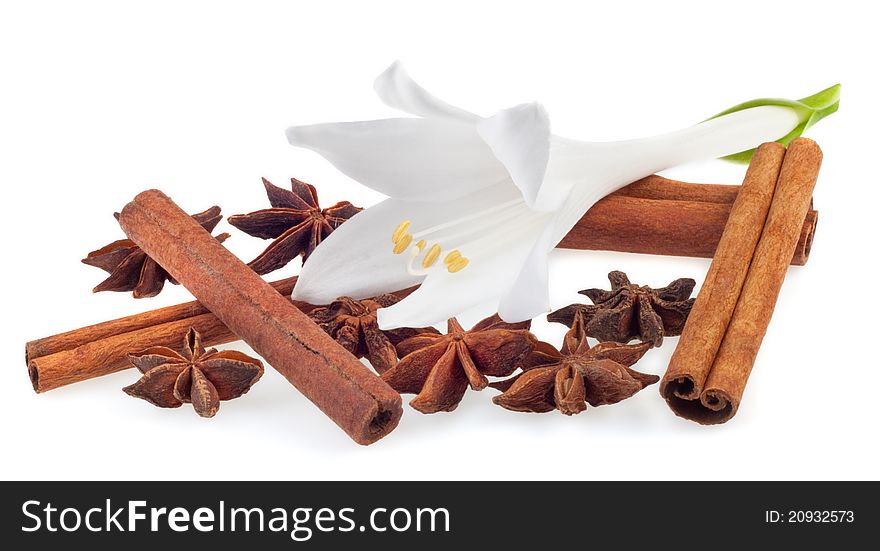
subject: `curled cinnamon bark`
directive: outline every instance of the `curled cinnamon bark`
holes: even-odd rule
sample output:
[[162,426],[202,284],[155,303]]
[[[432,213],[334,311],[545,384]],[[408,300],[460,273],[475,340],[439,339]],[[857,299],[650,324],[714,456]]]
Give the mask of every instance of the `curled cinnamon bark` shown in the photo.
[[253,271],[216,241],[164,194],[156,189],[140,193],[122,210],[119,221],[127,236],[153,258],[232,331],[240,337],[326,414],[355,441],[361,444],[369,444],[383,437],[396,427],[402,414],[402,405],[400,396]]
[[[584,250],[602,250],[674,256],[713,258],[731,211],[732,206],[742,186],[735,185],[695,184],[676,181],[654,175],[635,182],[604,198],[591,208],[557,247]],[[802,221],[802,229],[791,260],[792,265],[804,265],[808,260],[818,219],[818,212],[810,209]]]
[[724,423],[735,415],[739,407],[744,390],[772,316],[779,293],[787,272],[789,259],[799,235],[799,222],[808,208],[822,160],[822,152],[816,143],[806,138],[798,138],[790,144],[778,181],[769,213],[732,318],[699,401],[706,411],[704,422]]
[[699,293],[666,373],[661,382],[660,391],[673,411],[679,416],[705,424],[724,423],[735,415],[772,313],[792,255],[803,232],[802,222],[809,208],[822,157],[820,148],[810,140],[800,138],[793,141],[786,153],[777,144],[764,144],[756,153],[705,281]]
[[[181,342],[188,329],[192,327],[200,333],[205,346],[221,345],[239,339],[222,322],[198,301],[184,303],[96,324],[29,342],[26,346],[26,361],[30,378],[35,391],[39,393],[131,368],[127,355],[132,349],[159,346],[171,347]],[[297,277],[291,277],[270,284],[283,296],[289,296]],[[296,306],[305,312],[311,309],[312,305],[295,301]]]
[[736,305],[769,210],[785,153],[784,145],[772,143],[760,146],[755,152],[713,260],[684,328],[660,387],[661,393],[676,413],[689,419],[700,412],[699,399]]

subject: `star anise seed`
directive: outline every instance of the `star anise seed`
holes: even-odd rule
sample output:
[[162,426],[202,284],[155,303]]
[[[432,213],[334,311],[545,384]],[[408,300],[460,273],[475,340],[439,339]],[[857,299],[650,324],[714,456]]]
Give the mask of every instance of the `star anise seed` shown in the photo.
[[529,331],[530,321],[518,323],[505,323],[497,314],[479,322],[466,332],[455,318],[449,319],[447,334],[424,333],[405,340],[397,345],[397,352],[402,357],[397,365],[382,374],[382,379],[398,392],[418,394],[409,404],[415,409],[423,413],[434,413],[442,411],[453,411],[462,399],[468,386],[475,390],[481,390],[490,384],[486,376],[503,377],[510,375],[521,361],[534,347],[537,341]]
[[576,314],[580,312],[583,316],[586,334],[601,341],[611,341],[625,343],[635,339],[651,343],[657,347],[661,346],[664,336],[675,336],[680,335],[695,299],[689,298],[695,285],[695,280],[687,278],[677,279],[665,287],[656,289],[631,284],[625,273],[613,270],[608,275],[612,290],[588,289],[579,292],[592,299],[593,305],[572,304],[551,313],[546,317],[549,321],[562,323],[571,327]]
[[190,328],[185,337],[181,353],[166,347],[157,346],[129,355],[129,360],[144,374],[139,381],[123,389],[129,395],[143,399],[159,407],[174,408],[191,402],[196,412],[203,417],[213,417],[219,409],[221,400],[230,400],[245,394],[262,376],[264,369],[260,361],[237,351],[229,350],[219,352],[215,349],[204,349],[198,332]]
[[521,373],[512,378],[489,385],[504,392],[493,398],[493,403],[514,411],[543,413],[557,409],[568,416],[585,411],[587,404],[598,406],[616,403],[631,396],[646,386],[658,382],[660,377],[638,372],[630,368],[651,348],[651,343],[644,342],[632,345],[613,342],[602,342],[591,348],[584,330],[583,315],[577,312],[572,327],[565,336],[561,350],[557,351],[551,344],[540,342],[523,363]]
[[420,328],[402,328],[384,331],[379,329],[376,311],[380,308],[391,306],[401,300],[394,295],[384,294],[369,299],[357,300],[347,297],[341,297],[326,306],[313,309],[309,314],[310,318],[345,348],[358,358],[366,357],[379,375],[398,364],[396,345],[406,339],[422,333],[440,333],[432,327]]
[[325,209],[320,209],[316,187],[291,177],[291,191],[275,186],[263,177],[263,183],[272,208],[260,210],[246,214],[229,216],[228,222],[251,236],[274,240],[263,252],[248,264],[256,272],[263,275],[283,267],[300,254],[304,263],[322,240],[326,239],[338,226],[362,210],[345,200]]
[[[130,240],[125,239],[115,241],[97,250],[91,252],[81,261],[85,264],[103,269],[111,275],[94,288],[92,292],[111,291],[131,292],[134,298],[152,297],[160,293],[166,280],[174,284],[178,284],[167,272]],[[207,210],[191,216],[210,233],[222,218],[220,206],[213,206]],[[230,236],[226,232],[215,237],[218,241],[223,242]],[[118,220],[119,213],[113,213]]]

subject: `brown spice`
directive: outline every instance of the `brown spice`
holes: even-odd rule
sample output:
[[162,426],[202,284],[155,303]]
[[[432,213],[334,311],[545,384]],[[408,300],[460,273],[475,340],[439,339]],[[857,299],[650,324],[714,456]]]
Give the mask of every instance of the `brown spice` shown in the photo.
[[340,297],[327,306],[314,308],[309,314],[310,318],[347,350],[358,358],[366,357],[376,371],[380,374],[397,365],[398,357],[395,346],[404,340],[422,333],[440,333],[432,327],[416,328],[402,328],[384,331],[379,329],[376,313],[378,309],[391,306],[401,299],[392,294],[384,294],[369,299],[357,300],[347,297]]
[[586,334],[601,341],[628,342],[635,339],[650,343],[654,346],[661,346],[664,336],[679,336],[695,299],[689,299],[696,282],[688,278],[677,279],[665,287],[654,289],[647,286],[639,286],[631,283],[625,273],[613,270],[608,275],[612,290],[590,289],[579,291],[593,301],[594,305],[572,304],[549,314],[548,320],[572,327],[577,314],[582,314]]
[[[823,155],[818,145],[807,138],[798,138],[791,142],[779,168],[769,207],[764,203],[761,212],[766,212],[766,219],[755,246],[754,237],[757,233],[738,216],[732,217],[725,232],[724,248],[720,247],[699,297],[699,318],[709,327],[720,326],[724,329],[723,338],[706,338],[700,326],[688,324],[661,385],[661,393],[677,415],[704,424],[717,424],[726,422],[736,415],[759,349],[769,324],[792,254],[801,232],[800,221],[810,207],[810,199],[816,183]],[[730,280],[741,282],[742,287],[732,309],[727,295],[731,290]],[[707,355],[710,359],[708,370],[702,361]],[[741,241],[749,242],[750,247],[736,246]],[[743,282],[741,274],[747,266]]]
[[543,413],[557,409],[567,415],[573,415],[585,410],[588,403],[593,406],[613,404],[631,396],[645,387],[658,381],[659,377],[630,369],[651,347],[650,343],[644,342],[632,345],[613,342],[602,342],[591,348],[586,337],[582,312],[577,312],[571,328],[565,336],[561,350],[541,341],[522,364],[522,373],[504,381],[489,385],[504,392],[493,398],[493,403],[514,411]]
[[487,376],[504,377],[510,375],[521,361],[533,348],[537,341],[529,331],[530,322],[510,323],[503,322],[497,314],[478,322],[472,329],[465,331],[455,318],[448,320],[447,335],[427,333],[415,336],[400,343],[396,348],[402,358],[396,366],[383,373],[382,379],[398,392],[418,394],[409,404],[421,413],[432,413],[455,410],[469,386],[474,390],[481,390],[489,384]]
[[[680,182],[653,175],[629,185],[603,198],[590,209],[556,247],[560,248],[616,251],[647,254],[712,258],[721,237],[733,203],[741,186],[735,185],[700,184]],[[791,261],[792,265],[803,265],[808,261],[819,213],[811,208],[804,218],[800,237]]]
[[402,413],[400,396],[316,325],[289,300],[282,296],[259,276],[216,241],[164,194],[156,189],[141,193],[121,211],[120,224],[129,237],[175,277],[231,330],[238,335],[358,443],[369,444],[378,440],[396,427]]
[[660,386],[660,391],[675,412],[687,417],[700,413],[701,408],[699,401],[719,347],[730,322],[744,283],[771,204],[786,152],[785,147],[777,143],[768,143],[762,145],[755,151],[724,232],[689,317]]
[[345,200],[325,209],[320,209],[316,187],[291,177],[291,191],[277,187],[264,178],[263,182],[272,208],[257,211],[242,215],[232,215],[228,220],[230,224],[252,236],[274,240],[265,251],[247,265],[262,275],[281,268],[301,254],[303,264],[322,240],[327,238],[338,226],[362,210]]
[[[175,347],[183,338],[190,327],[198,330],[205,346],[215,346],[240,339],[197,300],[96,324],[29,342],[26,346],[26,362],[34,390],[39,393],[120,371],[132,367],[127,354],[136,347],[162,346]],[[296,276],[269,283],[279,294],[288,299],[297,279]],[[300,301],[291,301],[301,311],[308,314],[315,306]],[[394,294],[401,299],[415,289],[411,288]]]
[[[166,280],[178,284],[167,272],[129,239],[115,241],[97,250],[91,252],[81,262],[103,269],[111,275],[94,288],[92,292],[111,291],[132,292],[133,298],[144,298],[158,295],[163,288]],[[209,232],[213,230],[222,218],[220,207],[215,206],[192,216],[199,224]],[[230,236],[226,232],[215,237],[218,241],[223,242]],[[119,213],[113,213],[118,220]]]
[[213,417],[219,409],[221,400],[230,400],[245,394],[262,376],[264,370],[261,361],[237,351],[230,350],[219,352],[213,348],[207,350],[203,347],[199,333],[191,328],[186,334],[181,354],[167,347],[152,347],[130,355],[130,360],[143,374],[142,378],[134,384],[122,389],[129,395],[143,399],[159,407],[175,408],[185,403],[192,403],[195,410],[202,417]]
[[[128,355],[132,350],[156,346],[177,347],[191,327],[199,332],[205,346],[215,346],[240,339],[198,301],[191,301],[96,324],[29,342],[26,346],[26,361],[30,378],[35,391],[41,393],[71,384],[132,368]],[[270,284],[283,296],[289,296],[297,278],[291,277]],[[306,311],[313,306],[300,302],[296,302],[297,307]]]

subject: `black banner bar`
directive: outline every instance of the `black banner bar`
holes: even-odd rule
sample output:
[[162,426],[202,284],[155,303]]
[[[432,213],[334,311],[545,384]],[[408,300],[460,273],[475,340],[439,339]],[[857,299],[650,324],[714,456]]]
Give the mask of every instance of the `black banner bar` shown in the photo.
[[333,482],[3,482],[0,524],[5,550],[67,545],[87,546],[90,550],[180,548],[191,545],[256,546],[260,549],[338,549],[346,545],[368,545],[391,549],[447,549],[451,546],[485,544],[494,549],[544,549],[563,544],[586,548],[605,544],[621,550],[646,545],[695,549],[723,548],[784,543],[787,548],[848,548],[847,542],[872,541],[880,534],[880,482]]

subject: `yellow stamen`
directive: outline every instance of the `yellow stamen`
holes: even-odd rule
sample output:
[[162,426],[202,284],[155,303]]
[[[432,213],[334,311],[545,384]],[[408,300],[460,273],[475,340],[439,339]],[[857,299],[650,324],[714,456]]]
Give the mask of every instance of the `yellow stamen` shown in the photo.
[[435,243],[430,247],[423,260],[421,265],[425,268],[428,268],[434,264],[440,256],[441,252],[441,247]]
[[469,264],[469,260],[465,257],[461,257],[452,262],[447,268],[450,273],[454,273],[459,271],[465,268]]
[[396,228],[393,232],[392,237],[392,242],[396,244],[406,235],[411,224],[410,220],[403,220]]
[[445,256],[444,260],[444,264],[451,265],[455,261],[462,257],[462,254],[457,250],[453,250]]
[[400,254],[408,248],[411,243],[413,238],[411,234],[405,233],[401,238],[397,240],[395,245],[393,249],[394,254]]
[[415,246],[419,253],[421,253],[424,249],[426,247],[427,243],[424,239],[422,239],[417,242]]

